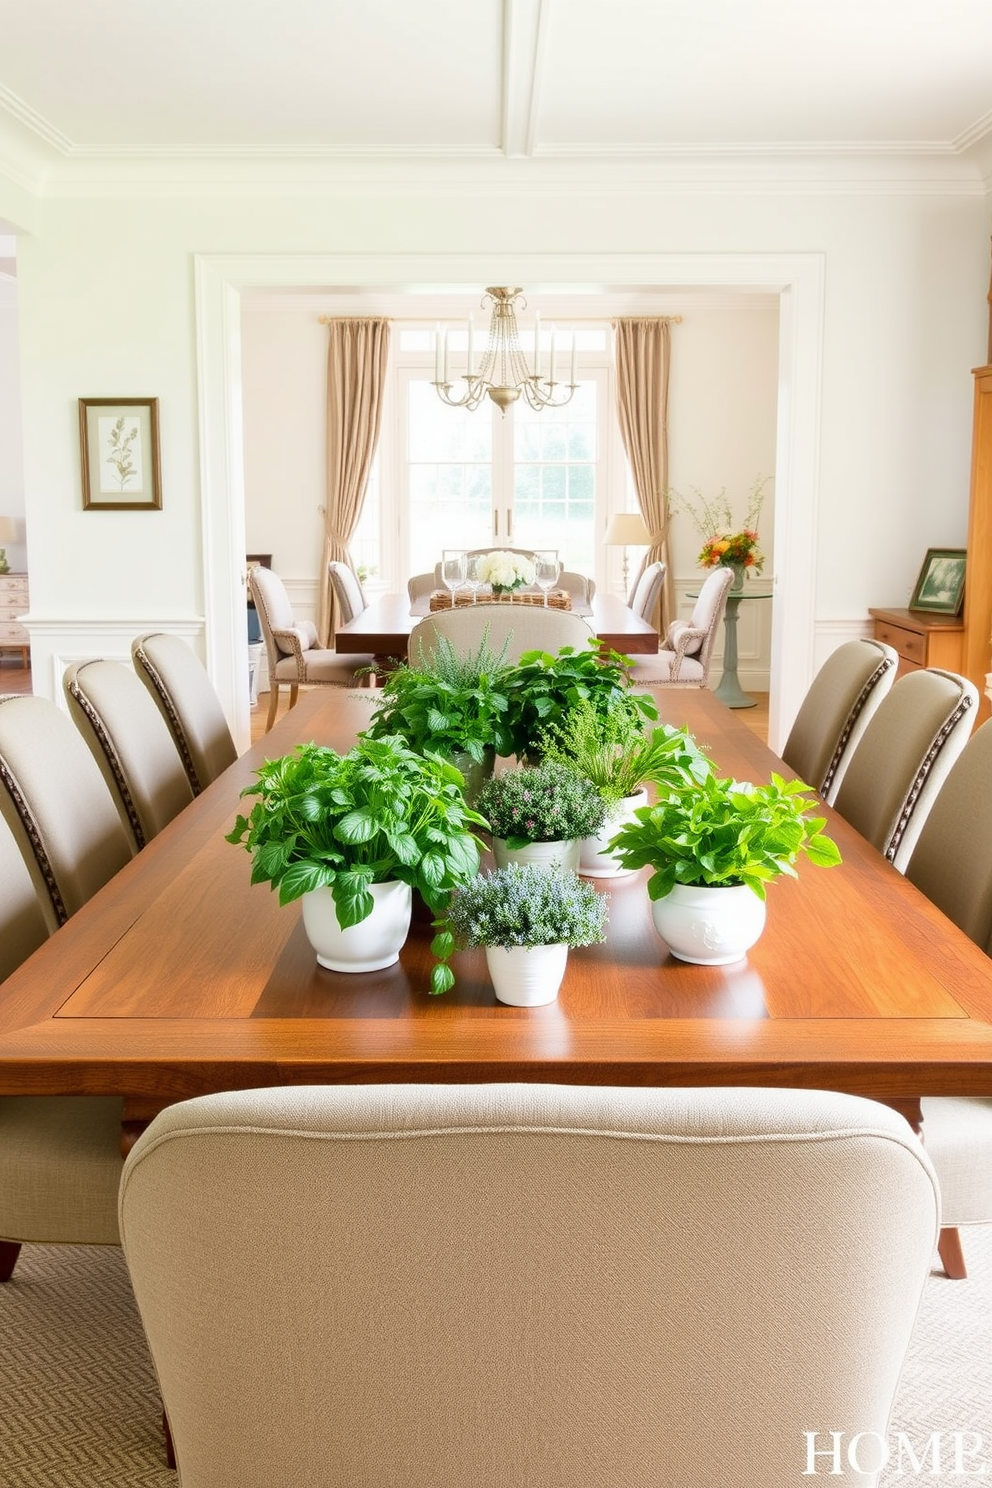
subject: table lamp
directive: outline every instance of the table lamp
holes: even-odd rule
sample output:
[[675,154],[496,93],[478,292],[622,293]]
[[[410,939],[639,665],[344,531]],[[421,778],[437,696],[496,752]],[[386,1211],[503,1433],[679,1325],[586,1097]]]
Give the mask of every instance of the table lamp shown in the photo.
[[[17,532],[16,524],[13,518],[0,515],[0,545],[16,540]],[[9,563],[6,556],[5,546],[0,546],[0,574],[5,574],[9,572]]]
[[623,546],[623,586],[625,598],[628,597],[629,562],[627,550],[629,546],[650,546],[651,537],[642,515],[638,512],[620,512],[611,516],[607,525],[604,540],[607,545]]

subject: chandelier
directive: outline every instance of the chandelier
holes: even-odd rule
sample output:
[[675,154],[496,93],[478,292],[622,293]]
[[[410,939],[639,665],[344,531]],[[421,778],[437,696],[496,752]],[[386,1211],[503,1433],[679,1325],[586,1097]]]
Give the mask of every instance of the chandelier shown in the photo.
[[467,366],[461,380],[466,384],[461,396],[452,396],[452,383],[449,378],[449,353],[447,327],[438,330],[435,339],[435,375],[433,384],[443,402],[450,406],[476,410],[486,394],[503,411],[522,396],[533,410],[564,406],[569,402],[576,388],[576,347],[574,330],[571,338],[569,383],[557,381],[556,328],[551,329],[549,369],[546,376],[542,370],[540,315],[536,315],[534,371],[529,370],[520,345],[514,305],[527,306],[520,288],[488,287],[481,303],[483,308],[491,307],[488,341],[477,370],[474,364],[473,321],[469,315],[467,325],[468,339]]

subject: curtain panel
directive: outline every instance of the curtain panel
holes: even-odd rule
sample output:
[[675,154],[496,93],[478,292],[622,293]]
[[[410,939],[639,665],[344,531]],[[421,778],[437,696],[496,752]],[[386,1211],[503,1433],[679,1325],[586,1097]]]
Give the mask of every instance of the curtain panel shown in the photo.
[[659,612],[653,619],[662,635],[676,615],[674,577],[669,557],[668,462],[668,438],[667,417],[670,362],[670,324],[666,318],[625,318],[613,322],[619,420],[621,436],[630,465],[640,509],[652,540],[643,564],[661,560],[666,564],[665,578],[659,598]]
[[327,567],[332,560],[350,563],[349,543],[360,518],[368,479],[379,438],[390,335],[389,321],[382,319],[328,318],[327,409],[327,491],[325,529],[319,591],[320,598],[318,628],[321,646],[330,647],[340,620]]

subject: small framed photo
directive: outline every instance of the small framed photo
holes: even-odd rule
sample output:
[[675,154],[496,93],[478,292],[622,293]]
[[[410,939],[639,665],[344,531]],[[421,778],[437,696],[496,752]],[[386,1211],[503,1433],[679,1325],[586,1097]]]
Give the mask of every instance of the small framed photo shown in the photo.
[[102,398],[79,400],[83,510],[149,510],[162,508],[158,411],[158,398]]
[[910,603],[909,609],[957,617],[963,605],[966,562],[966,550],[929,549],[920,572]]

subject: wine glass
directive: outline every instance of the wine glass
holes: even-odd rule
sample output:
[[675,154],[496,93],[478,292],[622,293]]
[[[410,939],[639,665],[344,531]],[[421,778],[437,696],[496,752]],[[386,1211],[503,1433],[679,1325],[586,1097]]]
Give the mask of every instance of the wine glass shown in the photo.
[[483,581],[479,573],[479,557],[475,555],[469,555],[466,562],[466,583],[472,594],[472,603],[477,604],[478,591]]
[[557,582],[561,571],[561,566],[557,553],[538,553],[535,559],[535,581],[543,593],[543,605],[547,608],[549,592]]
[[442,557],[441,572],[441,578],[451,595],[451,606],[455,608],[457,590],[466,583],[466,555],[463,551],[457,553],[444,553]]

